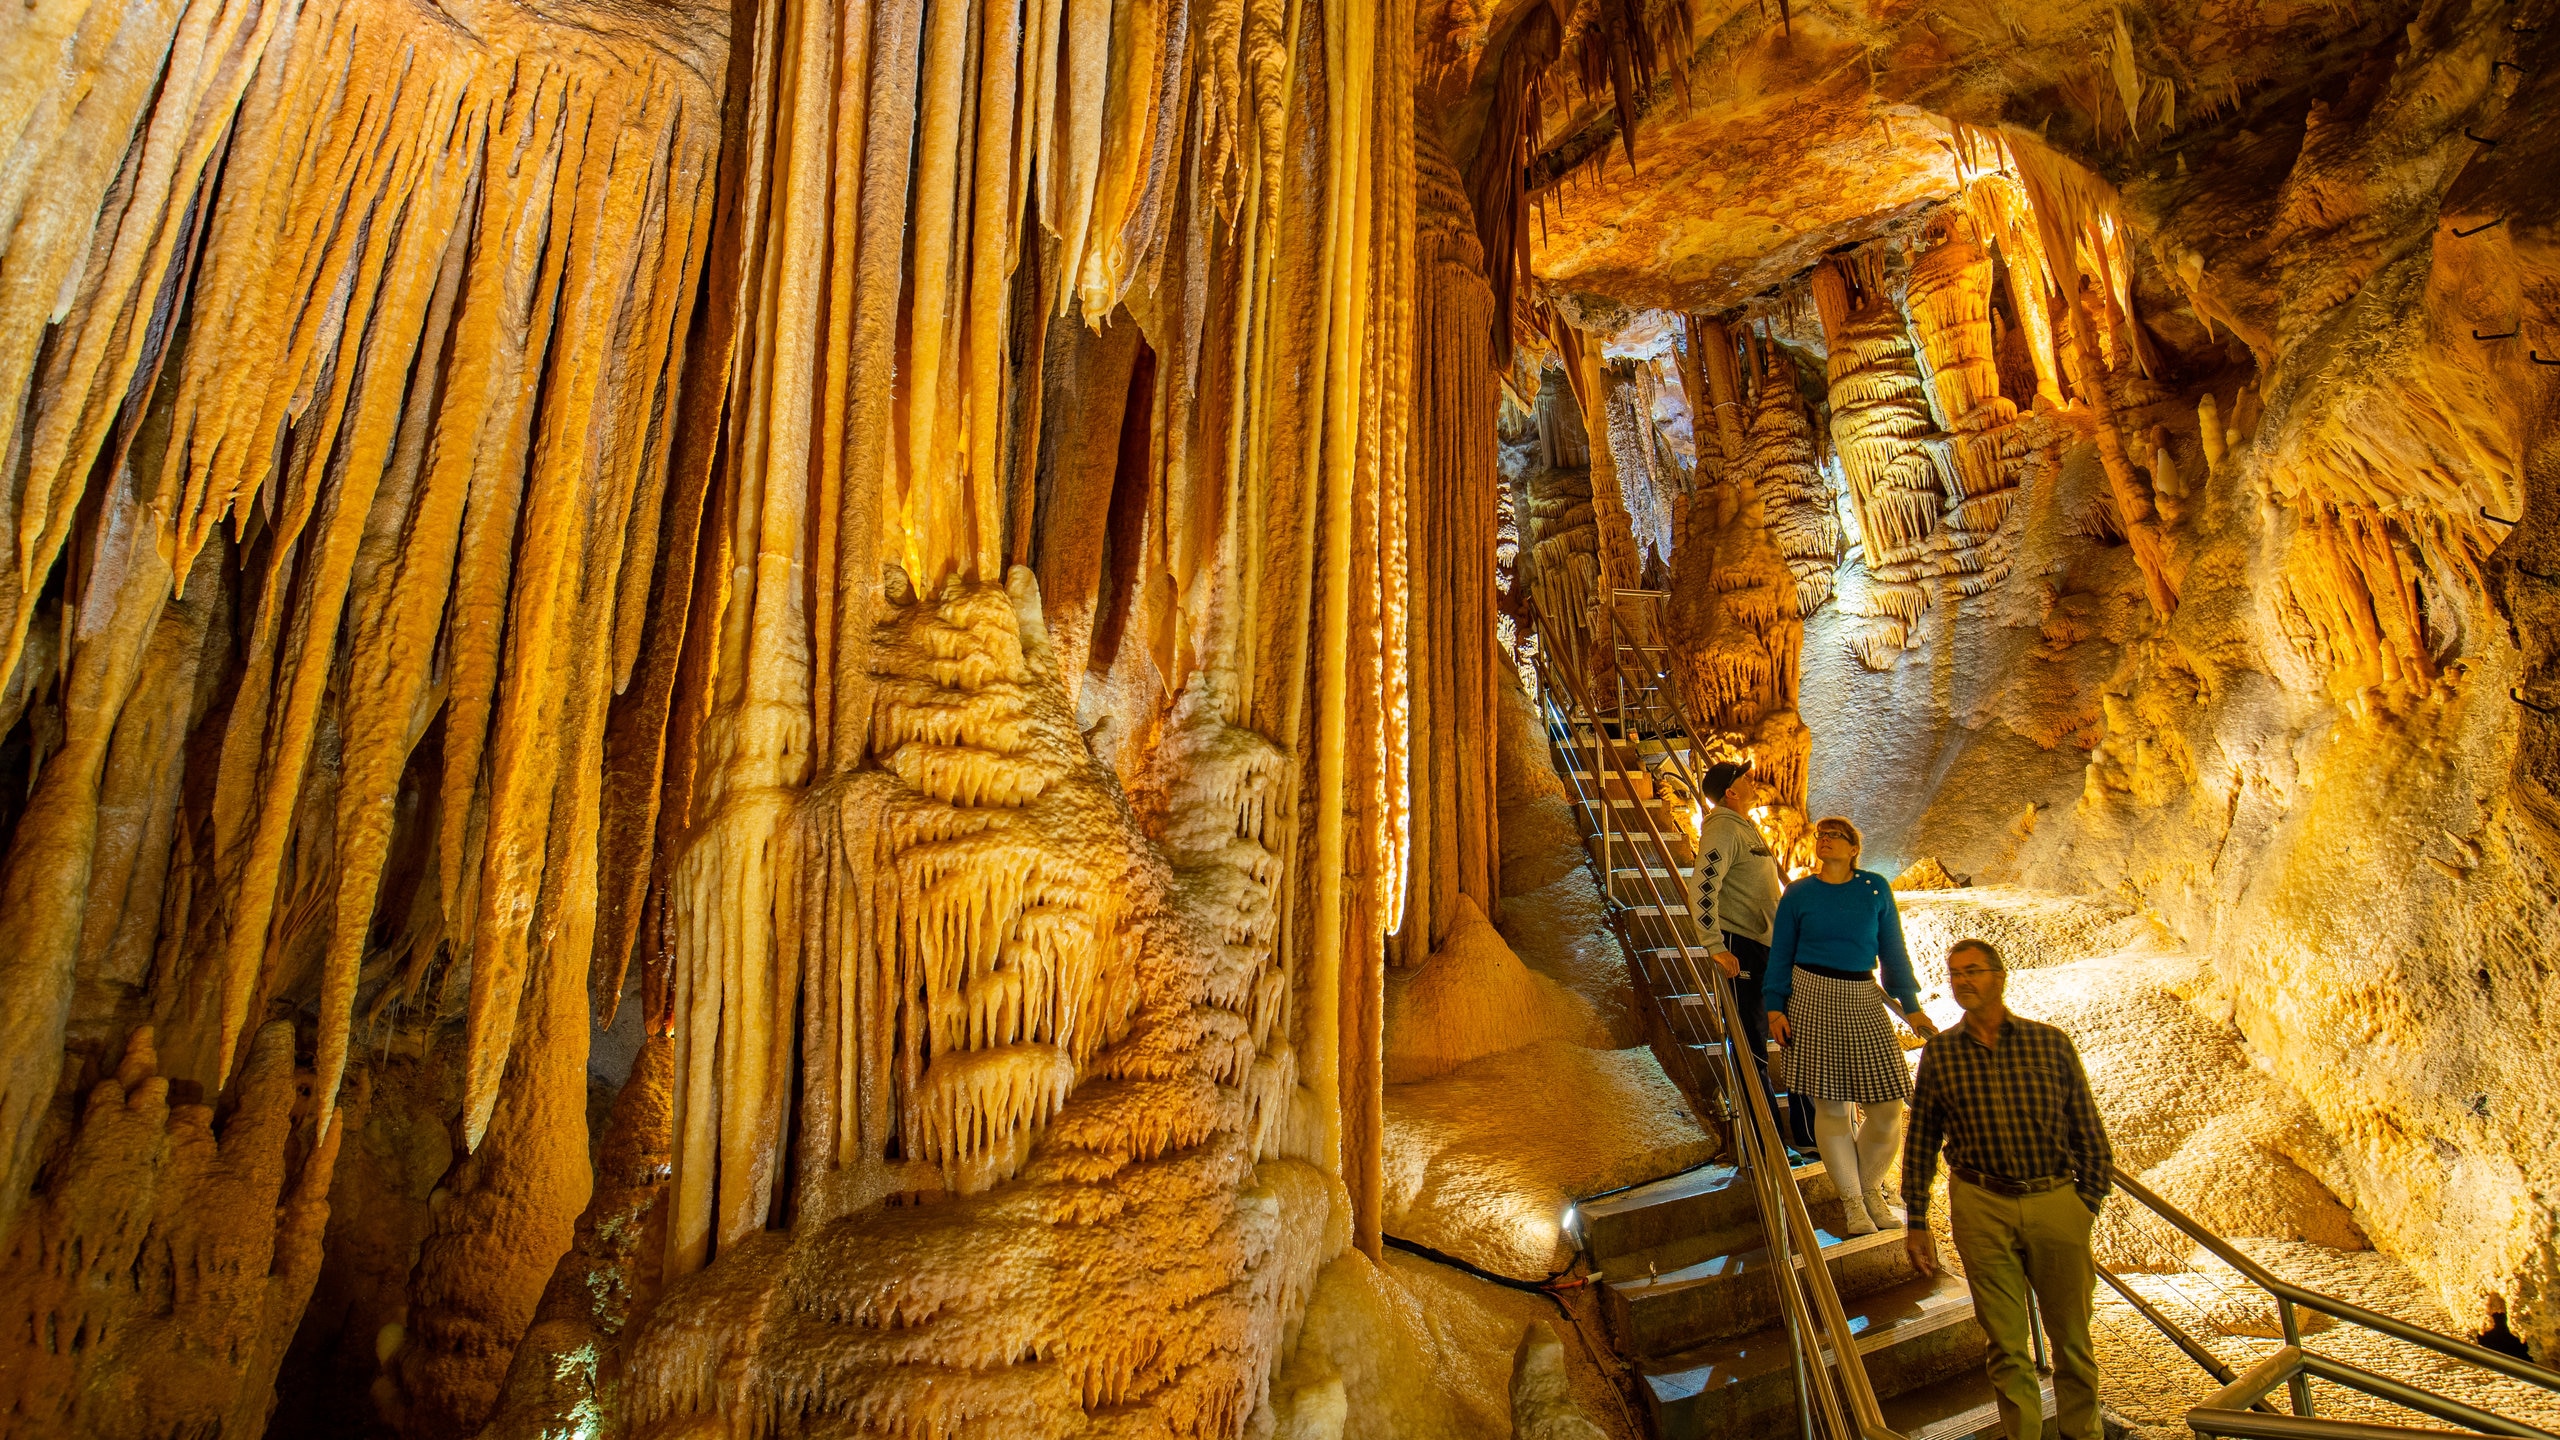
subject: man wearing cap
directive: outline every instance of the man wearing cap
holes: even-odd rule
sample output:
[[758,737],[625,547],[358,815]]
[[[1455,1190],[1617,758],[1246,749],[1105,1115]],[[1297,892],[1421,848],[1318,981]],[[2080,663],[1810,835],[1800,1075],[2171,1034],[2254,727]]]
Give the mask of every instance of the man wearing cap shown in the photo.
[[1723,761],[1709,767],[1702,778],[1703,798],[1712,805],[1701,821],[1690,891],[1690,913],[1697,919],[1703,942],[1721,946],[1710,958],[1729,979],[1747,1031],[1747,1045],[1766,1094],[1768,1088],[1766,1021],[1761,993],[1762,976],[1768,960],[1774,913],[1784,887],[1784,877],[1763,834],[1747,812],[1768,800],[1766,788],[1752,776],[1747,762]]

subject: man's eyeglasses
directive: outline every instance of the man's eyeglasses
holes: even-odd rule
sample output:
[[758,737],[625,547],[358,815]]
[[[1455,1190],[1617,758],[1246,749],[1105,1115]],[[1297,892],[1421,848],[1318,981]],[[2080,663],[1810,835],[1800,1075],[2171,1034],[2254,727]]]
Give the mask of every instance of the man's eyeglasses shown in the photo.
[[1958,969],[1951,969],[1948,973],[1950,980],[1975,980],[2004,972],[2000,970],[1984,967],[1977,966]]

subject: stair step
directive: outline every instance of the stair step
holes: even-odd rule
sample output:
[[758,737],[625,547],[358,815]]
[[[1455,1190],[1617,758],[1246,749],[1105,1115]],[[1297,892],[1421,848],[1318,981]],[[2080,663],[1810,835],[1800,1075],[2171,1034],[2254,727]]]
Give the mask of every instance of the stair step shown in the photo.
[[[1908,1440],[1989,1440],[2002,1434],[2003,1427],[1994,1390],[1985,1369],[1971,1369],[1881,1402],[1887,1425]],[[2058,1409],[2050,1379],[2041,1382],[2043,1413],[2049,1431]]]
[[[1797,1430],[1791,1350],[1783,1327],[1772,1327],[1741,1338],[1718,1341],[1640,1364],[1639,1373],[1656,1434],[1667,1440],[1714,1437],[1718,1440],[1776,1440]],[[1969,1296],[1961,1277],[1923,1277],[1843,1303],[1869,1378],[1880,1398],[1889,1400],[1980,1367],[1987,1343],[1973,1316]]]
[[1673,857],[1676,863],[1693,863],[1687,851],[1688,832],[1678,824],[1668,810],[1656,808],[1653,829],[1648,831],[1636,817],[1631,805],[1610,806],[1609,813],[1599,816],[1601,823],[1594,827],[1596,833],[1607,836],[1614,846],[1649,842],[1652,835],[1659,834],[1665,843],[1677,847],[1680,852]]
[[[1649,1274],[1632,1266],[1645,1257],[1628,1257],[1631,1274],[1613,1275],[1603,1286],[1615,1331],[1636,1355],[1662,1355],[1776,1325],[1780,1318],[1780,1297],[1775,1283],[1778,1261],[1767,1247],[1756,1245],[1737,1252],[1708,1254],[1690,1263]],[[1899,1226],[1856,1237],[1840,1236],[1836,1206],[1816,1224],[1822,1228],[1822,1257],[1843,1300],[1892,1288],[1914,1278]],[[1671,1259],[1690,1247],[1674,1244]]]
[[[1689,893],[1684,870],[1667,870],[1657,864],[1640,871],[1634,868],[1613,869],[1611,873],[1611,897],[1625,905],[1650,904],[1657,898],[1678,902],[1685,908]],[[1653,848],[1648,841],[1642,848],[1649,851]]]
[[1663,916],[1647,906],[1641,915],[1632,907],[1622,907],[1618,913],[1630,928],[1630,941],[1637,946],[1649,950],[1658,950],[1673,942],[1703,949],[1703,937],[1695,923],[1684,912]]
[[[1734,1233],[1748,1236],[1746,1244],[1759,1243],[1757,1212],[1748,1180],[1732,1165],[1710,1165],[1579,1203],[1576,1226],[1595,1267],[1607,1272],[1621,1259],[1692,1236]],[[1795,1167],[1792,1174],[1810,1207],[1835,1199],[1825,1168],[1818,1162]]]

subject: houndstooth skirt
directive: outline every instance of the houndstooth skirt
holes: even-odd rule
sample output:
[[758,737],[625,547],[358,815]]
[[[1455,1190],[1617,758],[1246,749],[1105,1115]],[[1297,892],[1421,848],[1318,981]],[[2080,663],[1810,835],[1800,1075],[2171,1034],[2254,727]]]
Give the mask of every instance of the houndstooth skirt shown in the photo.
[[1911,1075],[1879,987],[1874,981],[1849,982],[1797,968],[1787,1012],[1792,1034],[1787,1060],[1791,1091],[1809,1098],[1867,1104],[1908,1098],[1912,1091]]

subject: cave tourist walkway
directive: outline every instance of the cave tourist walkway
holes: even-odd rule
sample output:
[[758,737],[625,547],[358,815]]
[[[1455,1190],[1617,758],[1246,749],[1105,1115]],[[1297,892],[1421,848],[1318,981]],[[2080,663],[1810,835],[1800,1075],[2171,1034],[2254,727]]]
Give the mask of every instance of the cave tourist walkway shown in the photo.
[[[1739,1027],[1730,989],[1702,983],[1708,952],[1685,902],[1692,855],[1676,792],[1697,793],[1698,758],[1670,669],[1660,592],[1614,591],[1589,632],[1578,626],[1531,658],[1554,767],[1565,781],[1657,1054],[1707,1126],[1726,1137],[1728,1160],[1582,1201],[1572,1217],[1580,1246],[1600,1283],[1611,1336],[1630,1365],[1655,1435],[1733,1440],[1973,1440],[2002,1433],[1968,1287],[1952,1265],[1930,1278],[1910,1266],[1899,1225],[1854,1238],[1841,1233],[1841,1204],[1820,1162],[1792,1165],[1769,1095],[1723,1039]],[[2368,1440],[2448,1432],[2320,1417],[2312,1380],[2480,1433],[2545,1438],[2554,1432],[2305,1348],[2304,1335],[2346,1321],[2349,1336],[2381,1335],[2421,1350],[2541,1401],[2560,1388],[2560,1374],[2284,1280],[2119,1169],[2109,1217],[2178,1269],[2203,1259],[2222,1305],[2270,1300],[2283,1345],[2239,1373],[2113,1268],[2098,1273],[2158,1333],[2223,1388],[2184,1417],[2194,1434],[2237,1440]],[[2055,1401],[2039,1332],[2037,1356],[2049,1428]],[[2110,1410],[2110,1437],[2127,1428]]]

